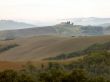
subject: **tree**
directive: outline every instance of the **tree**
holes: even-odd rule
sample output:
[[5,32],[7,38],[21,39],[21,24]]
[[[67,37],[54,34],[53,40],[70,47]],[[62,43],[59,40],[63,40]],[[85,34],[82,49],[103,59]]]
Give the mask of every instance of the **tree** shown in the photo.
[[16,72],[12,70],[7,70],[0,73],[0,82],[19,82],[16,80],[18,80],[17,76],[18,78],[17,72]]

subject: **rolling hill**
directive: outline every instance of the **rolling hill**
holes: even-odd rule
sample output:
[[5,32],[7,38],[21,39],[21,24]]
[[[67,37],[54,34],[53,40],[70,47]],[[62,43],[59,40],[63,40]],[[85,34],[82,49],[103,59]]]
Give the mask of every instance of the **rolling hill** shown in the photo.
[[1,47],[4,45],[7,46],[5,45],[17,44],[18,46],[13,47],[9,49],[8,50],[1,53],[0,54],[0,61],[37,61],[41,60],[45,58],[52,57],[54,57],[63,53],[67,53],[80,50],[87,48],[87,47],[96,43],[100,43],[109,42],[110,40],[110,36],[97,36],[91,37],[93,36],[89,37],[68,37],[52,36],[36,36],[38,37],[24,38],[12,40],[0,41],[0,46],[1,44],[0,48]]
[[[87,25],[97,26],[108,26],[108,23],[110,23],[110,18],[101,18],[93,17],[89,17],[87,18],[74,18],[64,19],[64,21],[69,21],[74,22],[74,24],[78,25],[89,26]],[[103,24],[104,24],[105,25],[103,25]]]
[[[21,38],[25,38],[34,36],[47,35],[53,35],[57,36],[55,35],[62,36],[93,36],[100,35],[104,35],[106,34],[103,29],[103,27],[97,26],[88,26],[74,25],[70,23],[68,25],[65,21],[65,23],[58,24],[53,26],[37,27],[24,29],[8,30],[4,31],[0,31],[0,39],[3,40],[10,39]],[[109,32],[108,30],[107,34]]]
[[29,28],[35,27],[35,25],[29,24],[23,22],[19,22],[11,20],[0,20],[0,30],[9,30],[16,29]]

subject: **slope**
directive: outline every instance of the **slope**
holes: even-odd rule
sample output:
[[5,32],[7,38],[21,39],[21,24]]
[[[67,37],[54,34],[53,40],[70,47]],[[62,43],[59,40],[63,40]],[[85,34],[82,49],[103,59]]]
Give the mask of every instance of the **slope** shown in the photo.
[[67,37],[51,36],[36,36],[38,37],[24,38],[16,39],[14,40],[0,41],[0,45],[4,45],[15,44],[20,45],[18,46],[8,50],[1,53],[0,54],[0,61],[34,61],[41,60],[45,58],[52,57],[54,57],[63,53],[67,53],[79,50],[81,50],[88,47],[89,46],[96,43],[101,43],[110,41],[110,36],[102,36],[86,37]]

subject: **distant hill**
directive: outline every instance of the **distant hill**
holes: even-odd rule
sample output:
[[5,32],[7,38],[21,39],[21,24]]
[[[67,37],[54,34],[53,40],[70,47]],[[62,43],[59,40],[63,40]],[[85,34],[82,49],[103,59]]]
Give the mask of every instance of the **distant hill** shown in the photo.
[[17,29],[28,28],[35,27],[35,25],[29,24],[22,22],[18,22],[11,20],[0,20],[0,30],[11,30],[9,29],[13,30],[11,29]]
[[73,24],[69,23],[70,24],[64,23],[60,23],[62,24],[58,24],[53,26],[37,27],[24,29],[8,30],[4,31],[0,31],[0,39],[3,40],[10,39],[19,38],[23,38],[35,36],[46,35],[51,35],[66,36],[93,36],[100,35],[104,35],[103,28],[99,26],[87,26],[75,25],[72,23]]
[[34,28],[22,29],[15,30],[11,30],[1,31],[0,34],[0,39],[3,40],[8,40],[6,39],[10,40],[9,39],[21,38],[25,38],[34,36],[45,35],[56,35],[57,34],[55,29],[51,27],[45,27],[39,28],[38,27]]
[[98,18],[94,17],[91,17],[87,18],[75,18],[65,19],[62,21],[69,21],[74,22],[74,24],[78,25],[82,25],[87,26],[88,25],[97,26],[101,26],[99,25],[110,23],[110,18]]
[[110,23],[103,23],[105,24],[101,24],[100,26],[105,27],[110,27]]

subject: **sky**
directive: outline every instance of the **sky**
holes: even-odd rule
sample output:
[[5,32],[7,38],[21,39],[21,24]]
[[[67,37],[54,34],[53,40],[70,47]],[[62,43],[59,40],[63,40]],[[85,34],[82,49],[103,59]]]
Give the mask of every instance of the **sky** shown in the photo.
[[0,19],[16,19],[33,20],[46,21],[60,19],[72,18],[89,17],[103,17],[101,18],[107,17],[105,18],[110,17],[110,0],[0,0]]

